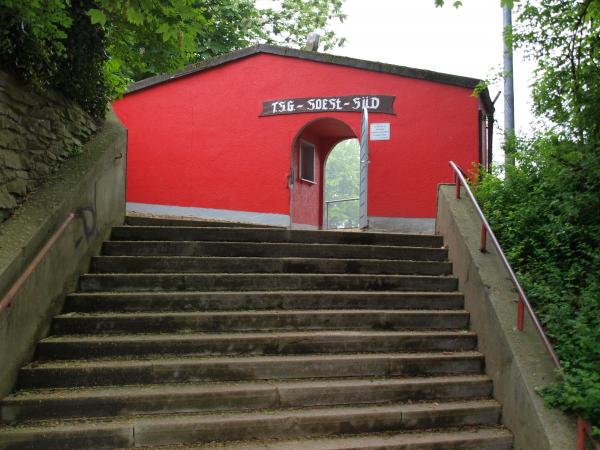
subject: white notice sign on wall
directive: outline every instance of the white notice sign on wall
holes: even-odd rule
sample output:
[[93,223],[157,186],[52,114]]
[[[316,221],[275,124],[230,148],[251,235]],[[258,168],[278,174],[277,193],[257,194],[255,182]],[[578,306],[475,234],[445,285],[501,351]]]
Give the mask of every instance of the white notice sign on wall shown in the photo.
[[381,141],[390,140],[390,123],[370,123],[370,141]]

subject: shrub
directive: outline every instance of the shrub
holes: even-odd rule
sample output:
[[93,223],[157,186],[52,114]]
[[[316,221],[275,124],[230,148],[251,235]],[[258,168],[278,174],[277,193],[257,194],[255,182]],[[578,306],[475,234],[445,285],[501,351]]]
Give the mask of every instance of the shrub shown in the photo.
[[94,0],[81,0],[68,2],[61,0],[50,0],[43,2],[32,0],[15,1],[7,0],[0,8],[0,66],[18,75],[37,89],[53,88],[76,102],[95,119],[102,119],[109,99],[103,75],[103,65],[107,58],[104,42],[104,33],[100,27],[91,23],[85,12],[96,5]]
[[515,154],[517,164],[484,176],[477,188],[477,196],[487,216],[557,352],[562,365],[560,380],[540,392],[548,403],[570,413],[578,414],[593,423],[595,436],[600,436],[600,168],[600,154],[592,144],[576,144],[568,139],[549,134],[532,140],[518,142]]

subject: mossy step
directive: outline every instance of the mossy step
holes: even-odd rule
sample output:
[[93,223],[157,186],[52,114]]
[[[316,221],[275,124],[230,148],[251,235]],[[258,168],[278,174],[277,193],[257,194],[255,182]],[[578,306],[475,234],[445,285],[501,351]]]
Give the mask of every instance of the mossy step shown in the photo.
[[160,311],[221,311],[277,309],[281,310],[340,309],[424,309],[428,310],[445,309],[461,309],[464,305],[464,298],[461,292],[389,291],[257,291],[235,292],[154,292],[142,293],[120,292],[75,293],[67,296],[64,312],[101,312],[120,311],[127,312]]
[[475,333],[464,331],[310,331],[300,332],[289,332],[207,333],[123,335],[102,335],[54,336],[44,339],[38,344],[36,352],[39,360],[67,359],[122,356],[195,354],[202,355],[225,355],[248,354],[259,355],[333,353],[404,352],[444,351],[468,351],[476,348],[477,340]]
[[211,257],[156,256],[99,256],[92,259],[91,272],[102,273],[223,273],[301,273],[396,274],[445,275],[451,274],[452,266],[450,262],[444,261],[418,261],[367,259],[300,258]]
[[332,436],[324,438],[306,438],[299,440],[282,440],[240,441],[233,443],[195,444],[144,447],[144,450],[178,450],[182,449],[191,450],[203,449],[236,450],[382,450],[513,450],[513,436],[507,429],[501,427],[477,428],[462,427],[454,430],[429,430],[425,432],[393,433],[373,433],[350,436]]
[[80,277],[80,290],[85,292],[108,291],[165,291],[214,290],[218,291],[273,290],[321,290],[325,289],[342,290],[389,290],[412,291],[416,290],[437,291],[455,291],[459,284],[455,277],[445,276],[405,275],[315,274],[218,274],[189,274],[85,274]]
[[438,310],[434,311],[422,310],[368,310],[306,310],[235,312],[199,312],[105,313],[89,314],[67,313],[53,318],[51,335],[66,334],[117,333],[125,334],[160,332],[164,333],[181,332],[224,332],[270,330],[282,331],[287,330],[414,330],[422,329],[455,330],[467,328],[469,321],[469,312],[462,310]]
[[118,226],[112,228],[111,240],[174,241],[225,241],[248,242],[292,243],[327,244],[376,245],[420,247],[443,247],[443,240],[441,236],[418,234],[351,232],[342,232],[299,230],[250,228],[246,229],[227,227],[220,228],[212,227],[207,228],[172,226]]
[[200,241],[152,241],[120,240],[118,241],[105,241],[102,247],[102,254],[110,256],[209,256],[232,257],[291,257],[314,258],[369,259],[383,259],[429,261],[448,261],[448,249],[402,246],[331,244],[296,243],[244,242],[232,241],[222,242]]
[[8,397],[0,402],[1,419],[6,423],[29,421],[33,420],[101,416],[110,417],[143,414],[149,414],[279,408],[390,403],[431,400],[440,401],[452,399],[473,399],[490,397],[492,388],[491,380],[486,375],[398,379],[371,379],[249,382],[241,383],[218,383],[136,386],[115,386],[88,389],[50,390],[20,393]]
[[36,361],[21,369],[19,377],[19,387],[23,389],[103,386],[166,383],[180,383],[206,381],[235,381],[370,377],[420,377],[450,375],[470,375],[481,374],[484,366],[483,354],[475,351],[461,352],[394,353],[302,355],[201,357],[196,355],[183,355],[179,357],[158,357],[111,359],[106,360],[84,359],[74,361],[68,360]]
[[366,406],[307,408],[295,410],[256,411],[243,413],[225,413],[127,417],[102,420],[50,421],[33,426],[11,427],[0,427],[0,447],[11,449],[28,448],[61,449],[107,448],[173,444],[199,442],[222,442],[246,439],[265,439],[336,435],[466,426],[489,426],[499,424],[501,406],[494,400],[422,403],[379,406]]

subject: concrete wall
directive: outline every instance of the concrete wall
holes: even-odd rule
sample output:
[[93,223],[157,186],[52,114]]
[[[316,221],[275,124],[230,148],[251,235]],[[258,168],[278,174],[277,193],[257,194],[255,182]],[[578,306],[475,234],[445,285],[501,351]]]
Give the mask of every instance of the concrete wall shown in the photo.
[[459,277],[459,288],[464,293],[466,308],[471,313],[471,328],[478,333],[479,350],[485,354],[486,371],[494,380],[494,397],[503,404],[503,423],[515,434],[515,450],[563,450],[576,449],[575,421],[557,410],[548,408],[535,390],[550,383],[554,378],[554,366],[540,339],[527,317],[523,333],[516,330],[517,294],[495,249],[488,243],[488,252],[483,253],[479,251],[481,223],[473,205],[463,194],[461,200],[455,199],[454,186],[440,185],[438,192],[436,231],[444,236],[444,243],[448,246],[454,274]]
[[78,211],[76,219],[71,223],[46,257],[28,279],[10,307],[0,312],[0,397],[7,394],[14,386],[19,368],[28,363],[32,358],[36,342],[47,334],[51,318],[61,311],[65,293],[75,287],[80,273],[87,269],[90,256],[96,252],[112,226],[123,222],[125,209],[125,171],[127,132],[111,111],[101,129],[84,147],[82,154],[69,159],[41,185],[31,197],[6,221],[0,225],[0,295],[4,295],[43,245],[71,212]]
[[39,183],[65,160],[81,151],[82,145],[96,129],[95,123],[79,106],[51,91],[36,92],[5,72],[0,71],[0,223],[7,219],[14,210]]

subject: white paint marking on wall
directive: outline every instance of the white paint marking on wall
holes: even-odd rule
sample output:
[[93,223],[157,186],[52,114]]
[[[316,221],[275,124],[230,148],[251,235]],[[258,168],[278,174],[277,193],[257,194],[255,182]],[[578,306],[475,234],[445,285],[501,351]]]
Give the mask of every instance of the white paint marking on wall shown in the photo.
[[390,123],[370,123],[370,141],[383,141],[390,140]]
[[390,231],[410,233],[431,234],[435,233],[435,218],[413,218],[391,217],[385,217],[369,216],[369,231]]
[[174,206],[168,205],[148,204],[131,202],[126,202],[126,208],[128,212],[135,212],[169,216],[190,217],[204,219],[237,222],[286,227],[290,225],[290,217],[284,214],[264,213],[245,211],[206,208]]
[[298,230],[317,230],[320,228],[319,227],[315,225],[303,224],[294,223],[293,225],[292,223],[291,229]]

